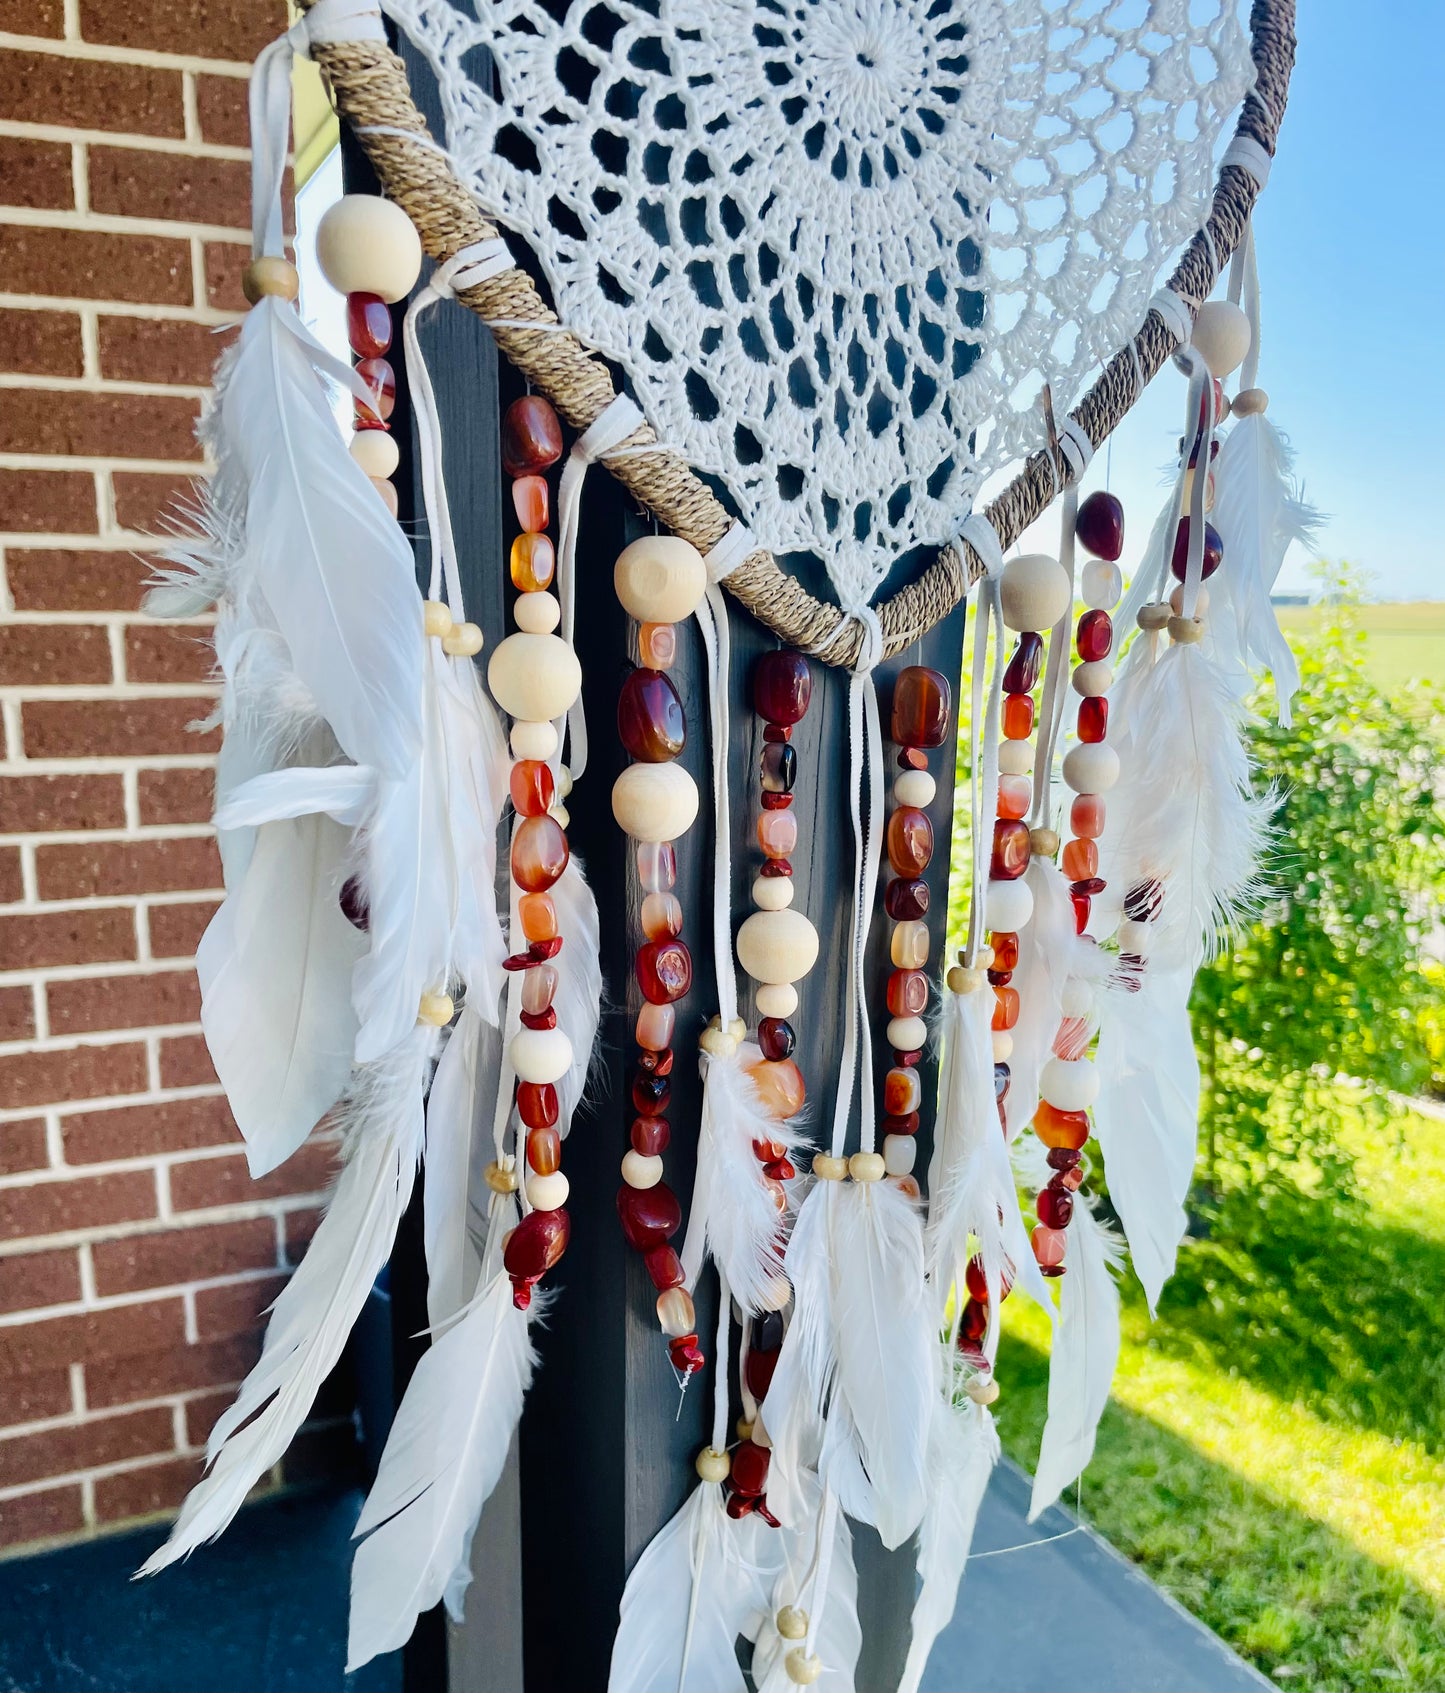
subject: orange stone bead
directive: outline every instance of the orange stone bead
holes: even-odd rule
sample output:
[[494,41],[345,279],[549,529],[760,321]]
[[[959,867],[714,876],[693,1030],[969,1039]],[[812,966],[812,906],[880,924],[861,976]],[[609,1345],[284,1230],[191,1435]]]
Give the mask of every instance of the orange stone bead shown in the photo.
[[1052,1049],[1055,1055],[1072,1061],[1085,1055],[1090,1040],[1090,1029],[1086,1019],[1078,1017],[1069,1017],[1062,1020],[1054,1038]]
[[754,1082],[764,1109],[772,1116],[780,1120],[796,1115],[801,1110],[806,1098],[806,1087],[802,1073],[797,1064],[791,1059],[775,1061],[760,1059],[747,1068],[747,1073]]
[[895,970],[890,975],[886,991],[886,1001],[890,1016],[897,1018],[919,1016],[926,1008],[929,996],[929,978],[922,970]]
[[1004,774],[999,780],[997,808],[999,819],[1017,820],[1026,817],[1032,795],[1032,784],[1029,776]]
[[1103,796],[1091,794],[1078,794],[1073,800],[1070,813],[1070,827],[1075,836],[1085,839],[1096,839],[1102,834],[1105,824],[1106,808]]
[[941,746],[947,735],[952,692],[947,678],[939,671],[925,666],[910,666],[900,671],[895,681],[891,705],[891,737],[895,744],[909,748],[929,748]]
[[759,813],[756,832],[759,845],[770,859],[787,859],[795,848],[798,840],[798,824],[795,812],[784,810],[764,810]]
[[520,592],[533,592],[546,589],[552,581],[555,571],[555,550],[552,542],[545,534],[525,532],[515,538],[510,549],[510,572],[514,587]]
[[528,1164],[535,1173],[542,1175],[554,1173],[561,1167],[561,1141],[558,1132],[553,1126],[532,1128],[527,1135],[526,1151]]
[[644,1003],[639,1010],[635,1028],[636,1044],[645,1051],[664,1052],[670,1047],[676,1023],[676,1009],[672,1003]]
[[902,1117],[921,1108],[922,1100],[922,1082],[918,1069],[910,1067],[896,1067],[888,1070],[885,1076],[883,1088],[883,1110],[889,1116]]
[[645,622],[640,625],[638,638],[640,663],[644,667],[660,671],[670,668],[676,660],[677,645],[676,628],[674,624]]
[[1034,704],[1031,694],[1009,694],[1004,697],[1002,713],[1002,730],[1005,738],[1013,740],[1026,740],[1032,732],[1034,723]]
[[1063,850],[1061,866],[1065,879],[1072,882],[1090,879],[1098,874],[1098,849],[1094,840],[1087,838],[1077,838],[1069,840]]
[[550,895],[543,893],[529,893],[521,896],[518,909],[523,935],[529,943],[543,942],[556,938],[559,931],[556,910]]
[[1082,1149],[1089,1137],[1089,1121],[1085,1111],[1063,1111],[1042,1100],[1035,1113],[1033,1125],[1040,1142],[1049,1147],[1061,1147],[1073,1150]]
[[996,986],[993,990],[996,1002],[991,1024],[992,1031],[1002,1031],[1011,1029],[1017,1024],[1020,1008],[1020,1000],[1018,991],[1010,986]]
[[551,808],[555,795],[555,780],[548,763],[538,760],[517,760],[512,766],[509,778],[509,787],[513,804],[519,816],[528,817],[542,816]]
[[513,879],[524,892],[544,892],[558,880],[568,865],[569,851],[565,834],[554,818],[543,815],[523,818],[515,830],[511,851],[511,867]]
[[641,927],[648,941],[670,938],[682,933],[683,913],[680,901],[672,893],[654,892],[646,895],[642,903],[640,914]]
[[888,819],[886,839],[890,864],[899,876],[918,877],[930,862],[934,847],[933,826],[926,812],[916,807],[899,806]]
[[512,483],[512,501],[519,524],[524,531],[539,532],[546,529],[549,521],[550,503],[548,484],[544,476],[532,474],[519,477]]
[[989,943],[994,952],[993,969],[1000,971],[1012,971],[1017,967],[1020,953],[1019,935],[1012,931],[996,931],[989,934]]

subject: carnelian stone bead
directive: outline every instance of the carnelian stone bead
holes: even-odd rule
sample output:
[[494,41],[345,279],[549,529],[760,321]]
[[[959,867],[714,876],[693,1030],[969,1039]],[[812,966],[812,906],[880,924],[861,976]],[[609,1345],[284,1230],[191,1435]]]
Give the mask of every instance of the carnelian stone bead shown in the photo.
[[553,1001],[558,983],[558,971],[552,965],[543,963],[523,971],[521,989],[522,1011],[537,1015],[549,1008]]
[[639,627],[638,637],[639,655],[642,665],[654,670],[663,671],[669,669],[676,661],[677,645],[676,626],[670,623],[643,622]]
[[1082,1148],[1089,1138],[1089,1123],[1086,1111],[1063,1111],[1042,1100],[1035,1112],[1033,1123],[1038,1139],[1048,1147],[1062,1147],[1074,1150]]
[[986,1305],[971,1297],[965,1304],[959,1320],[959,1339],[974,1343],[981,1341],[987,1331],[989,1319]]
[[1105,825],[1106,805],[1102,796],[1090,794],[1078,794],[1073,800],[1070,812],[1070,828],[1075,836],[1088,839],[1095,839],[1102,834]]
[[1076,838],[1066,842],[1061,859],[1061,866],[1065,879],[1069,881],[1080,881],[1096,876],[1098,868],[1098,847],[1092,839]]
[[883,1109],[888,1115],[902,1117],[921,1109],[922,1097],[922,1084],[920,1074],[916,1069],[896,1067],[886,1072],[883,1089]]
[[524,1011],[520,1013],[520,1020],[523,1027],[531,1029],[540,1029],[549,1030],[557,1027],[557,1016],[555,1008],[549,1008],[543,1012],[534,1014]]
[[1002,685],[1005,692],[1019,694],[1031,692],[1038,682],[1043,657],[1043,639],[1041,633],[1030,631],[1022,633],[1005,670]]
[[792,806],[793,798],[792,794],[763,791],[759,796],[763,810],[779,810],[788,809]]
[[640,912],[640,924],[647,940],[656,941],[680,935],[683,924],[683,913],[680,901],[672,893],[648,893],[643,900]]
[[1077,719],[1078,740],[1087,743],[1100,743],[1106,738],[1108,717],[1108,699],[1103,696],[1090,696],[1080,701]]
[[787,859],[796,846],[798,839],[798,824],[796,815],[788,810],[765,810],[759,813],[756,830],[759,845],[769,859]]
[[526,1215],[512,1232],[503,1251],[504,1265],[509,1275],[520,1280],[534,1281],[557,1263],[565,1251],[570,1237],[570,1218],[564,1208],[549,1211],[533,1210]]
[[770,1459],[770,1451],[748,1440],[740,1442],[733,1450],[729,1480],[733,1490],[746,1497],[758,1497],[765,1493]]
[[897,764],[900,769],[926,771],[928,767],[928,758],[926,752],[918,748],[904,747],[898,753]]
[[518,477],[546,470],[560,459],[563,445],[560,421],[551,404],[539,394],[519,396],[508,408],[502,419],[500,438],[502,463],[509,476]]
[[553,1127],[559,1119],[559,1100],[555,1085],[550,1083],[543,1084],[523,1082],[518,1084],[516,1096],[516,1105],[522,1121],[529,1129]]
[[1004,696],[1002,712],[1002,731],[1005,738],[1013,740],[1027,739],[1032,732],[1034,724],[1034,704],[1032,695],[1011,693]]
[[929,982],[926,972],[919,970],[894,970],[889,978],[886,993],[886,1004],[891,1017],[897,1018],[920,1016],[927,1006],[929,995]]
[[521,896],[518,909],[523,934],[528,942],[534,944],[548,941],[558,936],[558,921],[555,905],[547,893],[529,893]]
[[1088,924],[1090,915],[1091,903],[1089,896],[1071,891],[1071,900],[1074,908],[1076,935],[1083,935]]
[[525,817],[516,827],[511,848],[511,866],[513,879],[524,892],[544,892],[558,880],[567,867],[569,850],[565,833],[553,817],[545,815]]
[[[966,1288],[971,1297],[986,1305],[988,1299],[988,1282],[983,1259],[975,1254],[968,1262],[965,1273]],[[997,1293],[1006,1299],[1011,1290],[1014,1281],[1005,1261],[999,1268]]]
[[745,1374],[748,1388],[755,1400],[762,1400],[768,1393],[780,1354],[779,1346],[765,1350],[750,1346],[747,1356]]
[[670,1004],[687,995],[692,984],[692,961],[686,944],[676,937],[661,941],[649,941],[638,950],[635,960],[635,976],[644,998],[652,1004]]
[[645,1050],[663,1052],[670,1048],[675,1026],[676,1016],[675,1007],[671,1004],[648,1003],[643,1005],[639,1011],[635,1027],[635,1038],[637,1045]]
[[681,699],[670,677],[663,671],[638,668],[627,677],[620,692],[617,709],[618,734],[623,746],[633,758],[646,763],[660,763],[675,759],[686,743],[686,721]]
[[791,1058],[796,1046],[796,1032],[787,1020],[779,1018],[763,1018],[758,1024],[758,1043],[765,1059],[771,1061],[779,1061]]
[[651,1249],[643,1254],[644,1262],[653,1284],[660,1292],[684,1284],[685,1276],[678,1254],[670,1245],[662,1245]]
[[928,865],[934,850],[933,826],[926,812],[916,807],[900,806],[894,810],[888,821],[886,837],[889,860],[896,874],[905,877],[918,877]]
[[630,1130],[630,1140],[633,1150],[644,1156],[656,1156],[661,1154],[670,1143],[670,1124],[666,1118],[651,1116],[635,1117]]
[[659,1182],[649,1189],[638,1189],[623,1185],[616,1194],[616,1204],[624,1236],[635,1251],[644,1252],[666,1243],[682,1223],[680,1205],[675,1195],[665,1182]]
[[666,892],[674,887],[676,880],[676,858],[674,845],[670,842],[638,842],[635,855],[639,882],[645,892]]
[[362,359],[379,358],[387,352],[392,342],[393,326],[391,313],[386,303],[376,293],[354,292],[347,295],[346,314],[349,346]]
[[927,883],[920,878],[898,877],[890,881],[885,891],[884,901],[886,913],[895,920],[914,920],[924,917],[928,912],[930,900],[930,890]]
[[1017,819],[1000,819],[995,822],[990,872],[991,880],[1010,881],[1021,877],[1027,868],[1031,855],[1030,832],[1025,822]]
[[550,499],[548,483],[542,475],[531,474],[519,477],[513,481],[511,488],[513,507],[522,531],[539,532],[547,528],[550,515]]
[[1047,1187],[1039,1193],[1036,1202],[1036,1213],[1045,1227],[1056,1230],[1066,1229],[1072,1216],[1073,1198],[1066,1192]]
[[1020,951],[1019,933],[1012,931],[994,931],[989,934],[989,943],[994,952],[994,968],[1007,971],[1012,971],[1017,968]]
[[513,585],[519,592],[534,592],[546,589],[552,581],[555,571],[555,551],[552,541],[544,534],[525,532],[513,539],[510,551],[510,572]]
[[395,374],[389,362],[383,358],[373,357],[361,360],[355,367],[357,375],[371,391],[372,397],[369,403],[357,399],[355,407],[356,418],[368,422],[384,422],[390,418],[395,407],[396,385]]
[[539,1175],[552,1174],[561,1167],[561,1139],[555,1127],[539,1127],[529,1131],[526,1146],[526,1154],[529,1167]]
[[[1182,582],[1186,579],[1190,542],[1190,519],[1184,518],[1179,522],[1171,557],[1171,569],[1174,576]],[[1223,543],[1216,529],[1206,521],[1205,526],[1202,565],[1202,578],[1207,579],[1217,571],[1222,561]]]
[[795,786],[797,770],[797,753],[794,747],[784,742],[765,743],[760,759],[760,778],[762,790],[766,793],[781,794],[790,794]]
[[670,1080],[666,1077],[640,1070],[634,1075],[631,1085],[630,1096],[634,1110],[641,1116],[663,1116],[669,1107],[671,1095]]
[[782,858],[769,858],[760,866],[759,873],[762,877],[792,879],[793,869],[789,858]]
[[770,1116],[781,1119],[796,1115],[806,1100],[806,1087],[802,1072],[791,1058],[777,1061],[762,1059],[746,1068],[757,1089],[761,1103]]
[[1109,562],[1117,562],[1122,552],[1124,537],[1124,510],[1118,497],[1104,490],[1096,490],[1087,497],[1078,508],[1075,529],[1078,540],[1087,551]]
[[518,814],[525,817],[535,817],[545,815],[552,806],[555,796],[555,780],[550,766],[542,760],[518,760],[512,764],[509,779],[509,788],[513,804]]
[[1003,774],[999,780],[997,803],[998,817],[1006,819],[1019,819],[1026,816],[1032,797],[1032,784],[1029,776]]
[[755,663],[752,676],[752,690],[754,709],[767,723],[790,727],[802,720],[808,709],[811,696],[811,673],[806,659],[799,653],[784,649],[778,649],[762,654]]
[[909,666],[900,671],[894,685],[891,712],[891,739],[898,745],[914,749],[938,747],[947,737],[951,695],[948,679],[938,670],[923,666]]
[[1002,1031],[1012,1029],[1017,1023],[1020,1007],[1020,1000],[1018,990],[1006,986],[994,988],[995,1000],[995,1007],[991,1023],[992,1031]]
[[669,1047],[659,1052],[644,1049],[639,1052],[637,1061],[640,1069],[648,1073],[663,1076],[670,1075],[674,1067],[675,1055]]
[[1031,1243],[1036,1261],[1043,1268],[1050,1269],[1062,1266],[1066,1251],[1066,1237],[1062,1232],[1041,1224],[1032,1230]]
[[1051,1147],[1046,1160],[1049,1167],[1055,1171],[1062,1172],[1072,1169],[1080,1164],[1082,1156],[1080,1150],[1063,1147]]
[[1076,632],[1076,646],[1079,659],[1086,662],[1101,660],[1107,657],[1112,643],[1112,621],[1108,612],[1101,609],[1085,610],[1079,620]]

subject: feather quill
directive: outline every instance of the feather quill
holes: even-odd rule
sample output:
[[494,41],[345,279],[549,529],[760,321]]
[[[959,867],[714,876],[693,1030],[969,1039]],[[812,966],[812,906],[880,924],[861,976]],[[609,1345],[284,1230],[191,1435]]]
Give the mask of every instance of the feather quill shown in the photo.
[[424,1182],[424,1242],[427,1271],[428,1318],[434,1329],[452,1318],[465,1302],[479,1265],[471,1247],[472,1204],[470,1199],[474,1131],[497,1097],[502,1064],[502,1037],[468,1001],[446,1039],[427,1101]]

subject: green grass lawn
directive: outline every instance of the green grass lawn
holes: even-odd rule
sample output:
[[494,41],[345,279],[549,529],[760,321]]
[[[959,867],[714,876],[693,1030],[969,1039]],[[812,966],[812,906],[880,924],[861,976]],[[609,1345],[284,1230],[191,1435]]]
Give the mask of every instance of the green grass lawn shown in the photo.
[[[1423,681],[1445,686],[1445,601],[1367,603],[1352,609],[1352,619],[1368,636],[1367,671],[1375,684],[1389,692],[1406,683]],[[1282,629],[1297,640],[1307,635],[1319,622],[1324,608],[1314,606],[1278,607],[1278,620]]]
[[[1410,1115],[1381,1133],[1354,1132],[1364,1197],[1359,1206],[1276,1202],[1265,1218],[1267,1245],[1248,1255],[1218,1242],[1190,1242],[1152,1326],[1135,1284],[1125,1286],[1124,1343],[1114,1393],[1082,1491],[1082,1512],[1107,1537],[1263,1671],[1286,1685],[1344,1693],[1371,1688],[1445,1689],[1445,1124]],[[1011,1299],[999,1367],[999,1428],[1007,1451],[1031,1468],[1042,1424],[1047,1378],[1047,1326],[1036,1311]]]

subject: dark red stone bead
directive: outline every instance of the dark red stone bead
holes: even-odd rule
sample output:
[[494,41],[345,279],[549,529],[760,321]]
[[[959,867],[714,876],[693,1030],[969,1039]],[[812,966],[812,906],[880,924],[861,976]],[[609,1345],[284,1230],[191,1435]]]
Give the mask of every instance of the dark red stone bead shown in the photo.
[[764,1399],[770,1386],[779,1356],[779,1348],[761,1349],[755,1346],[748,1351],[745,1369],[745,1378],[749,1391],[756,1400]]
[[758,1497],[765,1493],[770,1460],[770,1451],[749,1440],[743,1440],[733,1449],[729,1480],[735,1491],[747,1497]]
[[1054,1266],[1039,1266],[1040,1274],[1046,1278],[1055,1279],[1062,1277],[1065,1273],[1065,1266],[1061,1264]]
[[1076,647],[1079,660],[1087,662],[1101,660],[1108,656],[1112,640],[1112,621],[1108,612],[1101,609],[1088,609],[1080,616],[1076,631]]
[[899,805],[892,813],[887,822],[886,841],[890,864],[898,876],[915,879],[929,865],[934,849],[934,835],[932,823],[926,812],[916,807]]
[[760,866],[759,874],[764,877],[791,877],[793,873],[790,860],[785,858],[769,858]]
[[754,1513],[774,1529],[781,1529],[781,1521],[770,1512],[765,1500],[760,1500],[755,1503]]
[[1126,916],[1136,921],[1150,921],[1156,918],[1162,907],[1164,894],[1162,885],[1158,879],[1153,878],[1131,886],[1125,894],[1124,911]]
[[1081,699],[1077,719],[1077,730],[1080,741],[1088,743],[1102,742],[1106,738],[1108,717],[1108,699],[1102,695]]
[[[967,1291],[976,1300],[986,1305],[988,1300],[987,1280],[982,1258],[976,1254],[967,1263],[965,1277]],[[1012,1279],[1006,1263],[1000,1266],[997,1291],[1005,1299],[1011,1290]]]
[[793,795],[785,793],[761,792],[760,799],[762,808],[768,811],[790,809],[793,803]]
[[559,1114],[559,1101],[555,1084],[522,1082],[517,1085],[516,1104],[523,1123],[528,1127],[550,1127],[556,1124]]
[[997,970],[990,968],[986,973],[989,984],[993,986],[1006,986],[1010,983],[1013,972],[1009,970]]
[[534,967],[538,961],[533,958],[529,952],[508,955],[503,962],[504,971],[513,972],[526,970]]
[[1105,880],[1096,876],[1069,883],[1069,887],[1072,895],[1091,898],[1104,890],[1107,885]]
[[921,919],[929,911],[930,891],[928,884],[920,878],[898,877],[890,881],[885,891],[885,910],[890,918],[899,921]]
[[702,1369],[706,1362],[705,1356],[698,1344],[697,1335],[693,1334],[672,1340],[669,1345],[669,1355],[674,1367],[681,1375],[688,1376]]
[[633,1120],[630,1130],[630,1142],[633,1149],[646,1157],[661,1154],[670,1143],[670,1126],[668,1120],[662,1117],[640,1116]]
[[1022,633],[1005,670],[1002,686],[1005,692],[1015,694],[1029,694],[1037,684],[1041,670],[1043,654],[1043,637],[1039,632],[1029,631]]
[[894,1066],[906,1068],[915,1066],[919,1063],[921,1056],[921,1050],[909,1051],[901,1051],[897,1049],[892,1049],[892,1059]]
[[997,880],[1011,880],[1020,878],[1027,869],[1031,854],[1030,833],[1027,823],[1018,819],[998,819],[994,825],[993,848],[990,869],[991,878]]
[[898,745],[913,748],[933,748],[941,745],[947,737],[951,697],[949,681],[941,671],[923,666],[908,666],[899,672],[894,684],[891,714],[891,739]]
[[372,393],[370,402],[356,401],[356,414],[358,418],[371,423],[384,422],[390,418],[394,409],[396,392],[395,374],[389,362],[382,357],[362,359],[355,367],[357,375]]
[[917,1133],[921,1123],[921,1113],[916,1110],[909,1113],[900,1115],[884,1114],[881,1120],[881,1129],[883,1134],[894,1134],[913,1135]]
[[765,1059],[773,1061],[791,1058],[796,1045],[796,1034],[791,1024],[782,1018],[763,1018],[758,1025],[759,1045]]
[[680,1260],[675,1250],[668,1244],[651,1249],[642,1255],[652,1284],[660,1291],[683,1284],[685,1277]]
[[1090,899],[1086,896],[1071,894],[1075,919],[1076,934],[1082,936],[1087,926],[1090,914]]
[[671,1048],[665,1048],[659,1051],[639,1050],[636,1060],[639,1069],[647,1073],[661,1077],[670,1076],[674,1062],[674,1054]]
[[667,1242],[681,1225],[681,1212],[679,1202],[670,1187],[663,1181],[647,1189],[637,1189],[624,1185],[617,1191],[616,1202],[619,1218],[625,1237],[634,1250],[642,1252]]
[[541,1013],[520,1012],[520,1019],[522,1026],[531,1029],[541,1029],[548,1030],[556,1028],[557,1024],[556,1012],[554,1007],[549,1007]]
[[728,1517],[733,1520],[740,1520],[754,1513],[758,1507],[758,1501],[754,1499],[735,1492],[730,1492],[726,1501],[725,1510]]
[[639,948],[635,960],[635,976],[644,998],[654,1004],[669,1004],[684,997],[690,990],[692,979],[692,963],[689,950],[683,940],[672,938],[648,942]]
[[789,1159],[784,1158],[768,1162],[764,1167],[764,1173],[768,1178],[778,1181],[786,1181],[792,1179],[796,1174],[796,1169]]
[[[1190,534],[1190,519],[1184,518],[1178,524],[1171,560],[1171,569],[1175,577],[1181,582],[1185,581],[1188,562]],[[1223,546],[1222,539],[1212,525],[1206,522],[1202,571],[1202,578],[1207,579],[1217,571],[1222,561]]]
[[927,754],[923,750],[910,747],[905,747],[899,751],[897,762],[899,767],[906,770],[927,770],[928,766]]
[[768,723],[789,727],[802,720],[808,709],[811,697],[811,673],[806,659],[799,653],[784,648],[762,654],[755,662],[752,675],[752,695],[755,712]]
[[1124,538],[1124,510],[1118,497],[1104,490],[1095,490],[1080,504],[1076,518],[1076,536],[1081,545],[1089,552],[1110,562],[1117,562],[1122,553]]
[[792,726],[768,723],[764,727],[763,736],[765,743],[786,743],[791,740]]
[[987,1331],[989,1321],[987,1307],[976,1298],[970,1298],[966,1303],[960,1316],[959,1327],[959,1336],[976,1343],[982,1340]]
[[631,1098],[634,1110],[643,1116],[665,1114],[670,1104],[670,1080],[643,1072],[634,1076],[631,1087]]
[[1039,1193],[1036,1202],[1036,1212],[1041,1222],[1052,1229],[1065,1229],[1072,1218],[1073,1200],[1069,1193],[1048,1187]]
[[378,295],[362,292],[353,292],[347,296],[346,310],[348,342],[358,357],[364,359],[382,357],[389,349],[392,341],[393,329],[391,312],[386,303]]
[[511,1233],[503,1252],[504,1266],[510,1276],[521,1279],[534,1280],[553,1267],[565,1251],[570,1237],[570,1218],[564,1207],[548,1211],[533,1210],[526,1215]]
[[1082,1153],[1076,1148],[1056,1146],[1048,1148],[1047,1163],[1051,1168],[1062,1171],[1072,1169],[1081,1162]]
[[797,753],[794,747],[787,743],[776,742],[765,744],[760,759],[760,779],[765,801],[768,795],[786,795],[791,793],[795,785],[797,772]]
[[503,466],[509,475],[516,477],[546,470],[560,459],[563,445],[560,421],[553,407],[542,395],[530,394],[519,397],[509,406],[502,420],[500,441]]
[[618,699],[617,720],[619,739],[632,758],[648,763],[665,762],[678,757],[686,742],[686,721],[681,699],[669,675],[665,672],[639,668],[632,671],[624,683]]
[[559,935],[546,940],[529,943],[528,958],[534,964],[547,962],[561,952],[565,939]]

